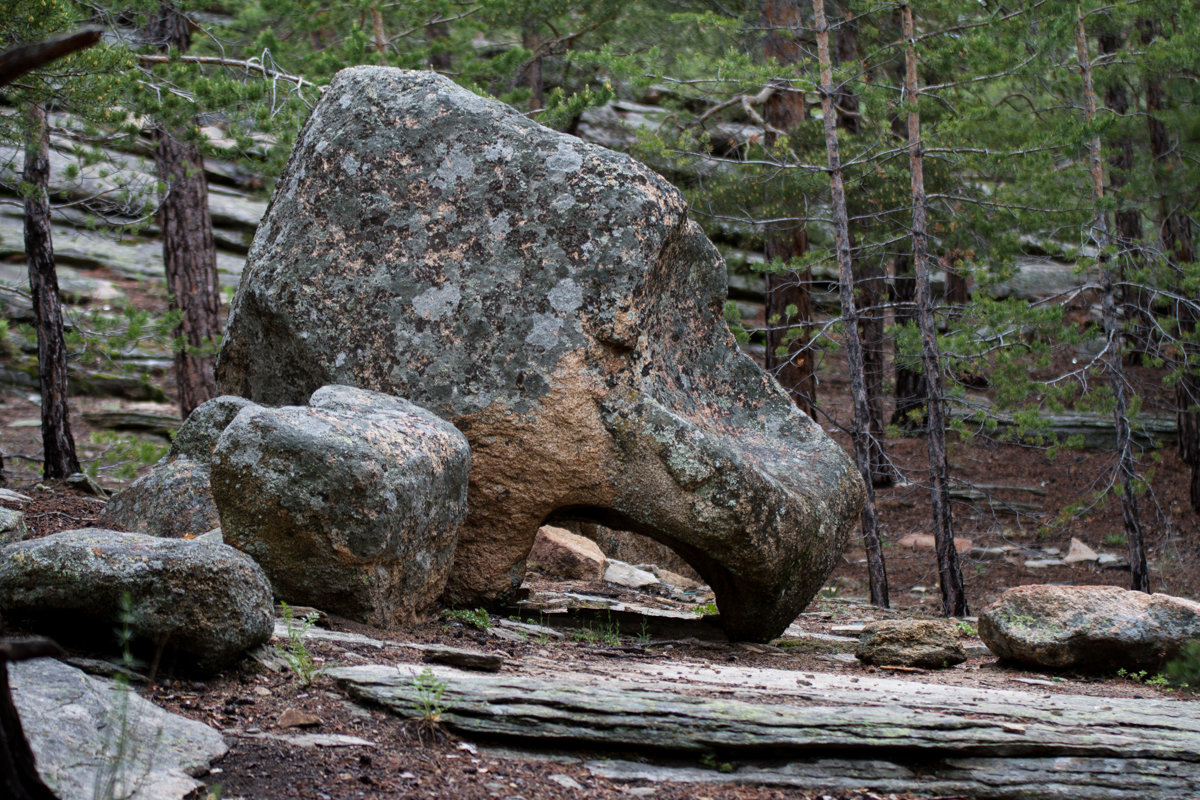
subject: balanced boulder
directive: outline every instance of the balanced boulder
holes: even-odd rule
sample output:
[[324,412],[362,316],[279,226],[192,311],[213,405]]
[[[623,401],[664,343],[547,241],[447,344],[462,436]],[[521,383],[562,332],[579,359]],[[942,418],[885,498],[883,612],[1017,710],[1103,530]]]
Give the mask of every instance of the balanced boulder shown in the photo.
[[1200,638],[1200,603],[1183,598],[1125,590],[1115,586],[1073,586],[1031,585],[1010,589],[979,615],[979,635],[984,644],[1000,658],[1036,667],[1093,671],[1156,670],[1177,655],[1185,642]]
[[301,403],[318,386],[338,382],[408,398],[454,424],[471,442],[470,501],[445,599],[460,606],[510,595],[519,584],[538,527],[561,520],[590,520],[655,538],[683,556],[714,589],[725,628],[734,637],[766,640],[780,633],[814,595],[836,563],[864,500],[860,476],[844,452],[738,347],[723,318],[727,276],[720,256],[688,214],[683,196],[666,181],[633,159],[541,126],[506,105],[476,96],[437,74],[357,66],[337,74],[309,118],[257,233],[233,306],[217,372],[221,390],[270,405]]
[[196,408],[182,424],[168,452],[157,464],[127,487],[112,497],[99,516],[96,524],[103,528],[174,538],[197,536],[220,526],[219,515],[211,493],[208,462],[219,435],[240,410],[253,404],[241,397],[223,396],[206,402]]
[[25,619],[38,631],[75,640],[81,634],[99,638],[107,646],[117,641],[117,633],[126,627],[134,640],[180,653],[179,667],[208,671],[227,665],[245,651],[269,640],[273,629],[273,604],[270,586],[261,569],[250,558],[227,545],[172,539],[92,528],[64,532],[7,546],[0,553],[0,610],[6,618]]
[[443,589],[454,553],[458,527],[465,514],[470,453],[466,440],[452,425],[407,401],[374,392],[331,385],[312,394],[311,407],[249,407],[238,414],[221,435],[212,454],[211,479],[225,541],[248,553],[264,568],[280,598],[386,627],[413,620],[435,602]]

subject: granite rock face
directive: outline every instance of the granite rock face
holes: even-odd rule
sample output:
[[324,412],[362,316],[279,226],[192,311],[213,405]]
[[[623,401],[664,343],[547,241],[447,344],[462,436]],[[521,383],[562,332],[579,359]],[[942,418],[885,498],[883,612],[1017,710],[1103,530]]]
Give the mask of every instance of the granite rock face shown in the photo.
[[451,422],[468,437],[472,454],[468,516],[462,528],[446,600],[463,605],[508,595],[519,584],[538,526],[562,520],[589,520],[650,536],[677,551],[714,589],[725,629],[736,638],[766,639],[778,634],[810,600],[834,566],[862,504],[863,488],[851,461],[751,360],[740,353],[724,322],[725,266],[671,185],[635,160],[540,126],[500,103],[485,100],[432,73],[357,66],[336,75],[302,132],[266,217],[259,227],[233,307],[217,373],[221,390],[270,405],[301,403],[317,387],[336,382],[406,397]]
[[1029,585],[1010,589],[979,615],[979,637],[997,657],[1036,667],[1114,672],[1119,668],[1157,670],[1178,654],[1184,642],[1200,638],[1200,602],[1161,594],[1149,594],[1108,586],[1075,586]]
[[310,407],[246,408],[222,432],[211,457],[211,480],[225,541],[249,554],[264,568],[280,598],[294,604],[308,605],[384,627],[411,621],[433,604],[443,590],[454,553],[458,528],[465,514],[470,451],[463,435],[445,421],[403,399],[343,386],[326,386],[313,394]]
[[218,437],[241,409],[254,404],[240,397],[222,396],[208,401],[195,409],[182,424],[167,454],[151,469],[113,497],[101,512],[96,525],[108,529],[143,533],[170,538],[197,536],[220,526],[219,515],[211,493],[209,477],[209,460]]
[[[98,636],[106,646],[115,643],[117,631],[126,623],[136,643],[161,644],[181,655],[180,669],[217,670],[270,638],[273,628],[273,603],[270,585],[259,566],[241,552],[222,544],[160,538],[146,535],[91,528],[58,533],[5,547],[0,553],[0,609],[6,618],[27,619],[36,630],[52,636]],[[129,598],[128,613],[122,607],[125,596]]]

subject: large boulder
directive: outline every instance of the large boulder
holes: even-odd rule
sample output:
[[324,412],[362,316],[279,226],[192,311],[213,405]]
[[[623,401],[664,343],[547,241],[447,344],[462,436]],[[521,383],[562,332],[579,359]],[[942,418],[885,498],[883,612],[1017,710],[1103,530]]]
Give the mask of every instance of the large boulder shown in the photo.
[[544,523],[583,519],[651,536],[681,554],[715,590],[723,624],[734,637],[766,640],[778,634],[812,598],[836,563],[864,500],[860,476],[845,454],[736,344],[723,319],[726,279],[723,262],[671,185],[635,160],[540,126],[505,105],[478,97],[437,74],[358,66],[337,74],[306,124],[257,234],[233,306],[218,366],[220,389],[265,404],[296,404],[324,383],[348,384],[409,398],[459,427],[471,444],[472,462],[468,517],[462,527],[447,601],[467,605],[508,595],[519,585],[536,531]]
[[262,571],[249,557],[221,543],[170,539],[91,528],[64,532],[7,546],[0,553],[0,610],[6,618],[26,620],[37,630],[73,641],[84,636],[110,647],[126,625],[135,642],[180,653],[179,668],[209,671],[224,667],[246,651],[267,641],[273,632],[273,603],[270,585]]
[[37,659],[8,665],[13,701],[34,756],[39,774],[60,800],[94,800],[98,798],[122,798],[126,800],[178,800],[203,785],[193,777],[207,773],[211,764],[229,750],[221,735],[208,725],[162,710],[130,689],[111,680],[94,677],[52,659]]
[[1178,654],[1185,642],[1200,638],[1200,603],[1172,596],[1131,591],[1111,586],[1073,586],[1029,585],[1010,589],[979,615],[979,636],[987,647],[1000,658],[1036,667],[1093,671],[1138,670],[1157,670]]
[[211,493],[208,462],[218,437],[240,410],[253,404],[241,397],[223,396],[208,401],[196,408],[181,425],[168,452],[157,464],[127,487],[112,497],[97,519],[97,526],[108,529],[143,533],[170,538],[195,537],[220,526],[219,514]]
[[313,394],[310,407],[248,408],[239,413],[221,435],[211,456],[211,482],[226,541],[251,555],[264,568],[280,598],[386,627],[412,621],[437,600],[446,582],[466,504],[470,450],[462,434],[444,420],[404,400],[374,392],[342,386],[326,386]]

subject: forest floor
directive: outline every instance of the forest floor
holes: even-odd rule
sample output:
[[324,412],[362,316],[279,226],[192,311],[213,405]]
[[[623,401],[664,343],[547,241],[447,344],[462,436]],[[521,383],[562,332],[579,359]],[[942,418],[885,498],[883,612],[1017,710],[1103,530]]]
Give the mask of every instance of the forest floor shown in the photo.
[[[225,730],[232,749],[205,780],[209,788],[195,797],[295,798],[458,797],[462,800],[655,797],[665,800],[771,798],[866,800],[898,796],[871,792],[814,792],[712,783],[622,783],[594,776],[579,757],[521,754],[492,749],[497,743],[468,742],[376,709],[355,705],[326,677],[306,686],[289,673],[272,672],[251,661],[202,683],[163,670],[139,690],[158,705]],[[961,566],[973,614],[1011,587],[1031,583],[1128,585],[1129,570],[1084,564],[1037,567],[1038,562],[1066,554],[1074,537],[1099,552],[1125,556],[1120,507],[1115,497],[1096,498],[1113,475],[1112,453],[1062,449],[1053,455],[1043,449],[978,439],[950,441],[952,476],[960,488],[983,487],[986,497],[954,502],[955,533],[978,548],[1009,548],[1001,557],[974,557],[965,549]],[[938,616],[940,609],[937,564],[932,550],[900,544],[906,535],[932,533],[927,489],[923,485],[926,441],[921,438],[890,438],[886,445],[906,478],[876,492],[893,609],[884,611],[868,607],[865,557],[856,533],[837,570],[797,625],[816,634],[832,634],[834,627],[889,616]],[[400,631],[377,631],[335,618],[330,627],[397,641],[450,644],[503,652],[512,671],[530,658],[551,659],[581,670],[604,670],[616,657],[866,675],[879,671],[817,649],[762,647],[688,639],[642,646],[626,638],[619,647],[567,637],[556,643],[497,641],[488,632],[441,619]],[[1187,505],[1187,471],[1170,445],[1143,453],[1141,468],[1153,472],[1140,501],[1153,590],[1200,600],[1200,521]],[[55,482],[38,480],[39,408],[31,391],[0,387],[0,452],[4,453],[8,487],[31,496],[29,504],[3,503],[23,510],[34,537],[90,525],[103,504]],[[881,673],[906,680],[980,687],[1036,687],[1041,691],[1120,697],[1180,698],[1179,694],[1116,675],[1040,675],[1000,664],[992,656],[978,655],[949,670]],[[169,417],[172,406],[115,399],[72,397],[72,426],[83,456],[102,465],[100,482],[115,490],[167,443],[146,433],[107,439],[81,412],[119,408]],[[302,748],[257,734],[280,732],[279,720],[289,710],[308,712],[318,720],[311,730],[358,736],[373,746]],[[410,663],[422,660],[420,651],[397,645],[381,649],[314,641],[311,652],[325,663]],[[832,360],[822,372],[822,402],[835,409],[849,409],[845,377]],[[1149,410],[1167,410],[1167,398],[1149,394]],[[546,588],[545,579],[530,576],[531,586]],[[158,374],[151,377],[170,388],[169,376]],[[849,439],[835,430],[832,434],[846,447]],[[1080,506],[1076,514],[1061,515],[1067,506]]]

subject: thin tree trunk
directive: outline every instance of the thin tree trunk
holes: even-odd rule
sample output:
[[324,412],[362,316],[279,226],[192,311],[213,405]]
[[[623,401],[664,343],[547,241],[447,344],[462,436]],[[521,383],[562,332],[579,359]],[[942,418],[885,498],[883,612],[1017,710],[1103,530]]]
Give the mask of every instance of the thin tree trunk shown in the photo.
[[862,532],[867,561],[872,605],[886,608],[889,604],[887,575],[880,542],[871,467],[871,416],[866,386],[863,347],[860,339],[849,234],[849,224],[834,105],[835,89],[833,85],[829,35],[825,14],[824,0],[813,0],[814,20],[817,35],[824,131],[829,172],[842,316],[845,322],[845,342],[854,411],[852,431],[855,460],[866,486],[866,500],[862,514]]
[[373,33],[372,40],[376,53],[381,55],[386,53],[389,44],[384,24],[382,13],[378,7],[371,7],[370,12]]
[[928,450],[934,530],[944,615],[963,617],[969,613],[960,565],[954,542],[948,480],[948,461],[945,440],[944,396],[930,281],[923,162],[923,148],[920,138],[919,93],[913,16],[911,6],[906,4],[901,6],[905,45],[905,96],[908,106],[908,143],[913,209],[912,250],[916,284],[916,307],[922,342],[922,360],[927,391],[926,404],[928,419]]
[[[1133,137],[1124,129],[1115,139],[1109,161],[1111,167],[1109,181],[1112,192],[1119,200],[1114,216],[1115,221],[1114,238],[1122,268],[1116,276],[1124,287],[1119,293],[1119,304],[1125,319],[1126,357],[1129,362],[1137,361],[1140,355],[1151,354],[1153,347],[1153,322],[1149,293],[1141,286],[1130,285],[1123,265],[1128,264],[1135,268],[1143,261],[1141,250],[1142,227],[1140,211],[1135,205],[1120,197],[1134,168],[1135,158]],[[1119,78],[1110,81],[1105,89],[1105,106],[1115,114],[1124,117],[1129,111],[1130,103],[1124,82]],[[1101,54],[1108,55],[1119,53],[1123,43],[1123,35],[1119,30],[1100,32],[1098,39]]]
[[430,49],[429,64],[430,69],[440,72],[448,72],[452,67],[452,60],[450,50],[445,46],[449,39],[449,28],[445,22],[436,22],[425,25],[425,36],[426,42]]
[[[1095,241],[1101,253],[1103,300],[1103,322],[1108,344],[1104,361],[1115,403],[1114,414],[1117,436],[1118,468],[1122,490],[1122,514],[1131,567],[1131,589],[1148,593],[1150,589],[1149,576],[1134,486],[1137,479],[1127,407],[1125,377],[1123,372],[1122,341],[1115,290],[1115,274],[1117,269],[1104,253],[1111,243],[1111,236],[1107,215],[1103,206],[1104,193],[1102,145],[1098,134],[1088,141],[1089,166],[1095,215],[1093,224]],[[1085,121],[1091,125],[1097,114],[1097,102],[1086,32],[1081,7],[1076,5],[1076,52],[1083,82]]]
[[[1167,176],[1179,168],[1179,156],[1172,144],[1171,136],[1165,124],[1157,115],[1166,110],[1166,98],[1162,75],[1147,76],[1146,87],[1146,104],[1151,154],[1160,180],[1159,215],[1160,234],[1165,257],[1174,274],[1175,292],[1180,298],[1176,303],[1175,314],[1178,327],[1177,343],[1182,356],[1176,364],[1182,372],[1176,387],[1178,434],[1178,451],[1182,461],[1191,468],[1190,500],[1193,511],[1200,515],[1200,407],[1200,345],[1188,340],[1196,334],[1200,313],[1197,298],[1188,296],[1183,286],[1183,265],[1197,262],[1190,217],[1177,209],[1166,183]],[[1141,24],[1143,44],[1148,44],[1162,32],[1158,21],[1149,20]]]
[[[796,271],[788,268],[783,273],[768,273],[765,312],[767,324],[765,364],[801,410],[811,417],[816,413],[815,358],[810,346],[812,337],[811,270]],[[802,49],[793,36],[804,25],[798,0],[764,0],[763,15],[767,33],[764,44],[764,57],[783,66],[799,63],[804,56]],[[805,94],[793,88],[787,80],[774,81],[774,90],[764,105],[764,119],[769,127],[764,136],[764,143],[768,150],[776,145],[777,135],[772,129],[791,132],[806,121]],[[767,225],[764,257],[769,262],[780,261],[786,264],[808,252],[809,243],[807,229],[802,221]]]
[[[926,389],[923,369],[914,368],[905,360],[898,357],[899,349],[898,343],[894,357],[895,405],[891,423],[913,433],[923,432],[927,426],[927,416],[925,408]],[[891,297],[894,322],[897,328],[917,326],[916,299],[916,280],[913,271],[911,253],[903,253],[896,257],[894,264]]]
[[67,360],[62,311],[54,259],[47,185],[49,178],[49,142],[45,105],[33,104],[29,112],[29,129],[26,143],[23,179],[29,188],[24,201],[24,239],[38,344],[39,379],[41,395],[41,427],[43,446],[43,475],[49,479],[60,479],[81,471],[69,422]]
[[[894,485],[895,472],[884,448],[885,434],[883,384],[886,354],[884,299],[886,288],[882,262],[878,260],[863,260],[857,255],[852,231],[848,235],[856,276],[855,292],[859,317],[859,336],[862,343],[863,373],[870,417],[869,442],[870,481],[876,488]],[[835,87],[835,103],[838,128],[851,135],[859,134],[862,128],[858,97],[847,80]],[[858,65],[857,28],[848,9],[843,9],[844,20],[836,27],[834,51],[838,65]]]
[[521,84],[527,87],[531,94],[529,104],[531,111],[544,108],[543,60],[540,54],[541,39],[538,33],[538,24],[536,20],[526,19],[522,26],[522,46],[533,53],[533,57],[525,66],[521,75]]
[[[154,130],[156,173],[166,189],[160,208],[163,237],[163,257],[171,309],[182,311],[181,324],[175,333],[180,345],[174,358],[181,416],[185,418],[199,405],[216,395],[215,350],[221,338],[220,296],[215,249],[203,159],[197,147],[187,140],[186,131],[158,127]],[[148,31],[161,50],[183,52],[190,47],[190,21],[168,3],[164,3]]]

